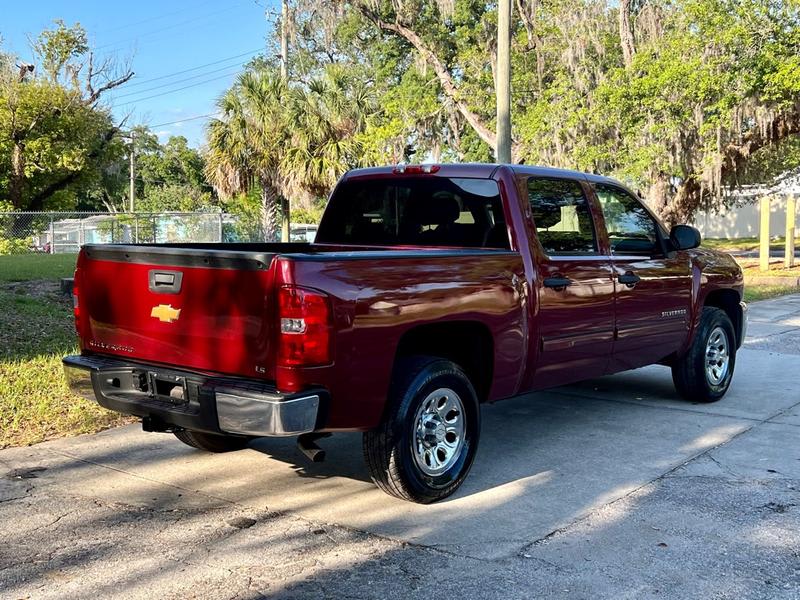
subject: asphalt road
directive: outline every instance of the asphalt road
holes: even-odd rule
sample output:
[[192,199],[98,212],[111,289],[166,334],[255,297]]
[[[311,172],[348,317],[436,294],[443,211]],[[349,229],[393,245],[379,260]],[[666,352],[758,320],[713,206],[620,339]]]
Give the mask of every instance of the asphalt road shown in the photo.
[[470,478],[452,499],[426,508],[394,500],[372,487],[362,462],[358,434],[338,435],[323,441],[329,461],[310,465],[288,440],[258,440],[249,449],[226,455],[208,455],[186,447],[167,434],[147,434],[132,426],[91,435],[0,451],[0,598],[536,598],[800,598],[800,299],[800,295],[753,305],[748,343],[740,353],[732,389],[720,403],[698,406],[676,400],[668,369],[654,366],[485,407],[482,445]]

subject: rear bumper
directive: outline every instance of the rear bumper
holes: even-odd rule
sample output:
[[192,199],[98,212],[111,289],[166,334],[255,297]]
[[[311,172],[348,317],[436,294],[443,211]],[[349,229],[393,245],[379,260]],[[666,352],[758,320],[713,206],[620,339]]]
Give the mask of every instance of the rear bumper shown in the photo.
[[264,382],[235,378],[217,377],[99,356],[68,356],[63,359],[66,380],[73,392],[116,412],[147,418],[164,426],[216,433],[257,436],[292,436],[320,429],[323,409],[328,397],[325,390],[311,390],[300,393],[282,394]]

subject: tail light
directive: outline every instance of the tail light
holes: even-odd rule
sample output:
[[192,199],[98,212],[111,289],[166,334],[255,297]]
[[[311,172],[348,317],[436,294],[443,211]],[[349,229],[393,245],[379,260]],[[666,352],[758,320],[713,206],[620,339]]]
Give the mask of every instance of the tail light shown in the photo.
[[441,169],[439,165],[425,164],[408,164],[400,163],[393,169],[393,173],[398,174],[432,174],[437,172]]
[[77,270],[73,280],[72,294],[73,304],[73,311],[74,321],[76,332],[80,331],[79,324],[80,326],[80,308],[79,291],[79,287],[77,279]]
[[278,367],[297,367],[320,366],[332,362],[331,340],[332,316],[329,299],[324,293],[293,286],[282,286],[278,291],[279,337],[277,356]]

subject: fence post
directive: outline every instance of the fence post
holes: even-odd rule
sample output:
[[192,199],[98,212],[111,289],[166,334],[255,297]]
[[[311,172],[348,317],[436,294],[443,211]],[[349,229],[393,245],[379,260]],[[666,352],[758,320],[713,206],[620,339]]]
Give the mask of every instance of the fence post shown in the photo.
[[795,243],[796,203],[795,195],[788,195],[786,202],[786,222],[785,255],[784,264],[786,268],[790,268],[794,266],[795,262]]
[[219,229],[218,236],[219,240],[218,240],[221,244],[223,241],[223,215],[222,211],[220,211],[219,216]]
[[50,216],[50,254],[55,254],[55,240],[54,219],[52,213]]
[[763,196],[760,200],[760,236],[759,259],[759,267],[760,271],[769,271],[770,235],[770,196]]

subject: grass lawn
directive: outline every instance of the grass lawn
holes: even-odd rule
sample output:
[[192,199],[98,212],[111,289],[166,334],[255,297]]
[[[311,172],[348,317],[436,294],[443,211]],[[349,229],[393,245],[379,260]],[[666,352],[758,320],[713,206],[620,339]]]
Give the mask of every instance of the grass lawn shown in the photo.
[[[755,237],[748,238],[726,239],[703,239],[701,246],[728,252],[735,251],[750,251],[759,249],[759,239]],[[771,238],[770,245],[771,250],[780,250],[784,249],[785,237]],[[800,238],[795,240],[796,247],[800,248]]]
[[48,279],[55,280],[73,275],[78,254],[25,254],[19,255],[0,256],[0,283],[7,282],[24,281],[38,279]]
[[[773,259],[770,264],[770,270],[766,271],[761,271],[757,260],[749,261],[739,261],[745,277],[785,277],[796,278],[800,277],[800,264],[793,267],[789,268],[785,268],[782,259],[778,260]],[[800,260],[796,260],[799,264]]]
[[[59,293],[58,277],[70,275],[76,255],[69,255],[69,261],[60,256],[37,255],[21,257],[0,257],[0,344],[0,447],[32,444],[49,438],[96,431],[126,422],[124,418],[70,393],[64,381],[60,359],[66,354],[77,351],[70,299]],[[28,281],[9,283],[11,279]],[[13,265],[13,274],[7,267]]]
[[795,286],[773,285],[761,285],[745,284],[744,295],[744,299],[747,303],[767,299],[794,293],[800,293],[800,288]]

